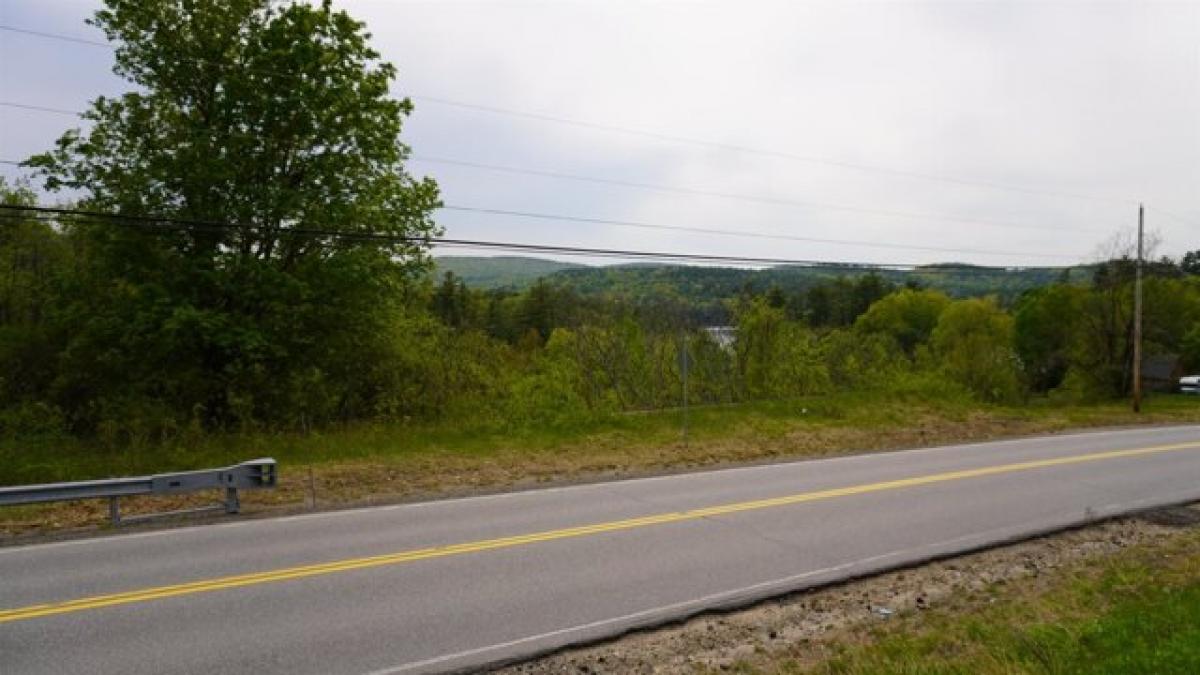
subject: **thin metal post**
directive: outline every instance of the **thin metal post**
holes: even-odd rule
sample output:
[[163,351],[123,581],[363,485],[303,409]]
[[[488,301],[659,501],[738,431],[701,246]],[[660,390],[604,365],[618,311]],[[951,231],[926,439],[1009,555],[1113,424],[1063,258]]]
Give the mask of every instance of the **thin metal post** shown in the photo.
[[683,407],[682,414],[683,418],[682,423],[683,444],[685,449],[688,447],[688,374],[689,364],[687,335],[685,331],[682,336],[682,401]]
[[225,508],[227,514],[238,514],[240,509],[240,504],[238,496],[237,488],[231,487],[227,487],[226,492]]
[[1142,355],[1142,328],[1143,280],[1143,235],[1144,207],[1139,203],[1137,246],[1137,256],[1135,272],[1135,287],[1134,310],[1133,361],[1133,411],[1139,414],[1142,400],[1142,379],[1141,375]]

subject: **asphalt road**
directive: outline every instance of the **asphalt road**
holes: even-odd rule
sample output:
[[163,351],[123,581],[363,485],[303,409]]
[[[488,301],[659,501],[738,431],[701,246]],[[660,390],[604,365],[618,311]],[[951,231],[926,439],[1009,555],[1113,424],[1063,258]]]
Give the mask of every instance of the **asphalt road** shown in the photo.
[[0,673],[396,673],[452,671],[495,664],[715,608],[738,606],[764,597],[1060,528],[1140,508],[1200,499],[1200,426],[1078,434],[749,467],[490,496],[239,522],[0,549]]

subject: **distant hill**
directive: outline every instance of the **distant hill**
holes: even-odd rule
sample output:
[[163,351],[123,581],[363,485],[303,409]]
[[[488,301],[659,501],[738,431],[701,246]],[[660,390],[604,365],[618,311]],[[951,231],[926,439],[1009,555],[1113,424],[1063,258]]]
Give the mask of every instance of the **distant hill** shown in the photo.
[[527,287],[539,278],[565,270],[585,267],[577,264],[530,257],[512,256],[485,257],[479,256],[442,256],[435,258],[435,268],[433,273],[440,278],[447,270],[462,278],[467,285],[476,288],[506,288],[519,290]]
[[[764,292],[776,285],[785,292],[795,292],[840,278],[853,278],[863,275],[866,271],[829,266],[782,266],[760,269],[747,269],[647,263],[600,266],[591,266],[527,257],[443,257],[436,259],[437,275],[448,269],[465,280],[468,285],[479,288],[525,288],[541,277],[584,294],[610,295],[636,301],[676,299],[699,305],[718,305],[745,290]],[[877,270],[880,277],[897,284],[913,283],[941,290],[954,297],[997,295],[1003,300],[1012,300],[1026,290],[1051,283],[1062,278],[1063,269],[1034,268],[1001,270],[958,263],[939,263],[920,267],[911,271]],[[1077,283],[1089,280],[1093,271],[1087,267],[1071,268],[1069,279]]]
[[[669,265],[616,266],[576,268],[557,272],[549,278],[582,293],[605,293],[638,299],[654,294],[667,294],[698,301],[702,301],[735,296],[744,289],[762,293],[775,286],[786,292],[800,291],[821,283],[843,278],[853,279],[869,272],[835,267],[782,266],[757,270]],[[938,289],[956,297],[997,295],[1004,299],[1012,299],[1026,290],[1054,282],[1062,277],[1062,269],[1028,269],[998,270],[954,263],[923,266],[910,271],[878,270],[877,275],[896,284],[915,283],[921,286]],[[1079,282],[1090,279],[1091,271],[1083,266],[1071,269],[1069,280]]]

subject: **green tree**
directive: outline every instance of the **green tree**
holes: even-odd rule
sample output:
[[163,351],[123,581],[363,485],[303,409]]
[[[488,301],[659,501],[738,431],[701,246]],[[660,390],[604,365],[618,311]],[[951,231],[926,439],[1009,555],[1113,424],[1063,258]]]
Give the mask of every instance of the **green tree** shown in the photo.
[[457,277],[452,271],[447,270],[443,276],[443,280],[434,291],[431,303],[432,309],[435,315],[448,325],[455,328],[461,328],[469,321],[471,298],[470,293],[462,279]]
[[1181,347],[1181,354],[1184,363],[1184,367],[1189,369],[1189,374],[1194,374],[1200,371],[1200,322],[1196,322],[1184,336]]
[[554,285],[544,279],[538,279],[521,297],[516,316],[519,332],[523,335],[530,331],[536,332],[542,342],[546,341],[555,328],[569,326],[578,307],[578,299],[573,291]]
[[[1086,396],[1113,397],[1126,395],[1131,389],[1133,356],[1134,290],[1135,263],[1127,258],[1109,260],[1096,268],[1092,286],[1083,298],[1079,319],[1080,324],[1072,343],[1072,366],[1070,378]],[[1193,277],[1182,275],[1175,265],[1159,261],[1145,267],[1143,314],[1144,354],[1149,355],[1160,353],[1180,354],[1185,336],[1200,317],[1200,295]]]
[[1185,274],[1200,276],[1200,249],[1187,252],[1182,258],[1180,264],[1181,269]]
[[764,299],[756,299],[739,310],[735,346],[739,378],[744,392],[749,398],[768,398],[812,394],[827,390],[830,384],[829,372],[823,361],[814,335],[800,323],[787,321],[782,310],[770,306]]
[[[427,262],[422,239],[436,232],[430,213],[439,202],[436,184],[411,177],[402,166],[409,150],[398,138],[411,104],[388,95],[397,71],[369,47],[364,25],[326,3],[277,6],[266,0],[108,0],[91,21],[117,46],[115,72],[133,85],[133,90],[117,98],[99,97],[85,114],[91,129],[65,132],[53,150],[25,162],[38,170],[48,190],[79,190],[85,208],[126,216],[156,216],[233,224],[229,227],[80,221],[68,228],[82,250],[78,275],[64,290],[63,320],[74,326],[53,393],[83,426],[141,418],[151,426],[184,416],[219,424],[293,420],[296,414],[344,418],[368,411],[377,392],[368,385],[366,353],[379,353],[402,286]],[[351,236],[311,236],[304,229]]]
[[[0,226],[0,430],[31,432],[61,431],[61,418],[58,411],[45,403],[42,395],[49,387],[55,377],[54,360],[62,341],[62,331],[57,329],[54,320],[58,305],[56,292],[63,270],[69,266],[71,251],[63,236],[29,212],[6,210]],[[25,182],[11,186],[0,177],[0,203],[9,206],[33,206],[37,197]]]
[[858,277],[853,288],[853,304],[852,309],[853,317],[844,324],[848,325],[868,310],[870,306],[887,295],[894,290],[894,286],[874,272]]
[[844,329],[834,329],[823,335],[820,342],[822,357],[828,368],[832,383],[842,389],[870,389],[885,386],[909,366],[908,360],[904,358],[895,341],[889,336],[877,333],[865,335]]
[[1072,351],[1079,337],[1080,319],[1086,289],[1064,284],[1056,284],[1028,292],[1019,300],[1015,309],[1015,345],[1027,382],[1033,391],[1044,392],[1058,387],[1063,381],[1071,364]]
[[1019,390],[1013,341],[1013,318],[998,308],[993,298],[959,300],[948,305],[940,315],[930,341],[933,353],[939,367],[953,380],[965,386],[984,401],[1003,401],[1015,398]]
[[927,342],[937,324],[942,311],[950,304],[949,298],[939,291],[927,290],[914,290],[906,288],[885,297],[873,304],[854,324],[856,330],[866,334],[877,333],[891,336],[910,357],[914,354],[918,346]]

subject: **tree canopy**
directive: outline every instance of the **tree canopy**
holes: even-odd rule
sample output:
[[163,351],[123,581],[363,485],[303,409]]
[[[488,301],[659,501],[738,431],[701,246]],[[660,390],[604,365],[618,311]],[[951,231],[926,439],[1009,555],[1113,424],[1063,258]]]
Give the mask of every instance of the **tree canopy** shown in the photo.
[[[403,169],[409,150],[399,139],[403,117],[413,110],[410,101],[389,94],[397,70],[370,47],[364,25],[325,2],[316,8],[302,2],[279,7],[266,0],[109,0],[91,21],[117,46],[114,72],[136,86],[123,96],[97,98],[83,117],[93,124],[87,132],[76,129],[61,135],[54,150],[31,158],[26,164],[38,168],[48,189],[82,190],[87,207],[125,214],[153,215],[236,224],[230,229],[196,228],[176,234],[172,243],[190,256],[224,257],[228,255],[278,260],[285,268],[349,245],[343,239],[289,236],[288,230],[301,227],[349,233],[365,232],[424,237],[435,230],[430,214],[438,202],[437,186],[431,179],[416,180]],[[369,244],[414,261],[423,248],[398,238]]]
[[29,158],[48,191],[72,190],[85,208],[128,219],[72,218],[62,222],[76,258],[59,280],[63,301],[44,329],[58,345],[61,370],[50,386],[52,399],[74,428],[92,429],[113,418],[182,419],[217,426],[297,419],[325,419],[370,413],[380,392],[368,365],[372,356],[386,351],[405,286],[427,266],[425,239],[437,232],[431,215],[439,200],[435,182],[410,176],[403,166],[409,151],[398,136],[412,103],[390,95],[397,69],[379,60],[363,24],[326,3],[277,5],[265,0],[108,0],[91,20],[117,47],[114,71],[132,84],[128,94],[96,99],[84,116],[92,126],[65,132],[51,151]]

